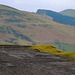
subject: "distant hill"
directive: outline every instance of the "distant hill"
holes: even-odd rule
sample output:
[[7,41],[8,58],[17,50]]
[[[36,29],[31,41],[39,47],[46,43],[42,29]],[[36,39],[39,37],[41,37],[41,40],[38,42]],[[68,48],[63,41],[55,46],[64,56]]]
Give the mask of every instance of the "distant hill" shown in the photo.
[[61,42],[69,44],[75,44],[75,27],[70,26],[58,23],[55,22],[44,18],[37,14],[24,11],[20,11],[11,7],[3,5],[0,5],[0,44],[10,44],[25,45],[26,45],[38,44],[43,43],[41,44],[46,43],[44,44],[48,43]]
[[[36,13],[40,15],[43,14],[48,16],[53,18],[52,19],[52,20],[59,23],[68,25],[75,26],[75,18],[73,17],[65,16],[61,14],[50,10],[38,9]],[[46,17],[46,19],[47,19],[47,18]]]
[[59,13],[66,16],[75,17],[75,10],[73,9],[66,9],[68,10],[64,10],[60,12]]

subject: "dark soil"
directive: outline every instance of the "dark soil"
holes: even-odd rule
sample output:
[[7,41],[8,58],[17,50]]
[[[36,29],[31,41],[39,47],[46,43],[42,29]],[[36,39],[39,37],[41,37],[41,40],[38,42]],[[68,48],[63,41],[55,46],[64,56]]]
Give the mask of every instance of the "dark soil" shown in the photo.
[[71,61],[75,59],[63,58],[65,57],[56,56],[52,54],[48,53],[40,52],[37,50],[29,50],[24,46],[0,46],[0,75],[75,75],[75,62]]

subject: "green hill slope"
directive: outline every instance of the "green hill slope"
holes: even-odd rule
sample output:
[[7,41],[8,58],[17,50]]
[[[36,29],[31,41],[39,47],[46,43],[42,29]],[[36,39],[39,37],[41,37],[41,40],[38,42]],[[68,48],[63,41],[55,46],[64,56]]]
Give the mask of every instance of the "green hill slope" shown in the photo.
[[50,10],[38,9],[36,13],[40,15],[43,14],[48,16],[53,18],[52,19],[52,20],[59,23],[69,25],[75,26],[75,18],[74,17],[66,16],[56,12]]
[[59,12],[61,14],[66,16],[75,17],[75,10],[73,9],[69,9]]

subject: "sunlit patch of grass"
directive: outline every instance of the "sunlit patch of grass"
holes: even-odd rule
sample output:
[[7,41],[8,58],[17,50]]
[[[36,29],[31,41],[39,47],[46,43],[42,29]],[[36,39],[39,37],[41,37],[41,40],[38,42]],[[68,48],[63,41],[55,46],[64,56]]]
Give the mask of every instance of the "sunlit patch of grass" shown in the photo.
[[66,57],[75,58],[75,52],[65,52],[61,50],[56,49],[56,47],[51,45],[34,45],[30,47],[27,47],[32,50],[39,50],[41,52],[46,52],[50,53],[61,56]]
[[40,52],[44,52],[55,53],[59,53],[64,52],[64,51],[56,49],[56,47],[51,45],[34,45],[28,48],[34,50],[36,49],[40,51]]
[[57,53],[57,55],[65,57],[75,58],[75,52],[64,52],[60,53]]

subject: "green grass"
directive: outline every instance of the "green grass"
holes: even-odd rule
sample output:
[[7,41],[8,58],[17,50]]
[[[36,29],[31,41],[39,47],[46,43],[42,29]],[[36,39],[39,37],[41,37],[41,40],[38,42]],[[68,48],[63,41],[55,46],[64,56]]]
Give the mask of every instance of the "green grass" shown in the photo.
[[64,51],[56,49],[55,46],[51,45],[33,45],[30,47],[28,48],[34,50],[36,49],[42,52],[46,52],[53,53],[59,53],[64,52]]
[[75,52],[64,52],[60,53],[57,53],[57,55],[65,57],[75,58]]
[[56,49],[55,46],[49,45],[32,45],[31,47],[27,47],[32,50],[36,50],[36,49],[40,51],[41,52],[46,52],[50,53],[61,56],[65,57],[74,58],[75,58],[75,52],[65,52],[61,50]]

